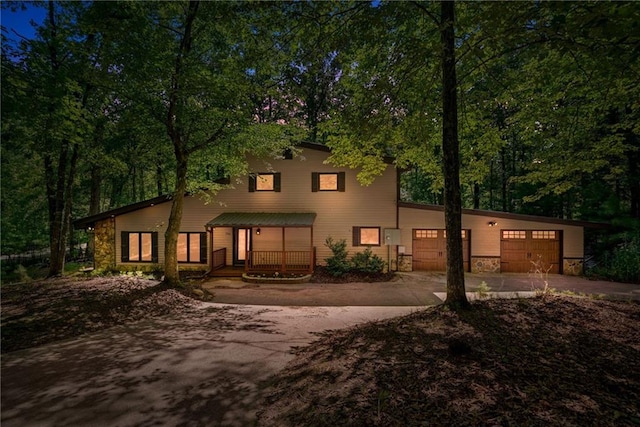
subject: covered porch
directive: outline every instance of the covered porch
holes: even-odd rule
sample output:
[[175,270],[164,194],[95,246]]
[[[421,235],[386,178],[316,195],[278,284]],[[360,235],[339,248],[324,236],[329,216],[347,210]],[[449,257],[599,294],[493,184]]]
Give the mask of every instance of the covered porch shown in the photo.
[[206,224],[211,247],[210,266],[211,275],[217,276],[221,274],[241,275],[243,273],[312,273],[315,265],[315,249],[313,245],[313,225],[316,213],[263,213],[233,212],[220,214]]

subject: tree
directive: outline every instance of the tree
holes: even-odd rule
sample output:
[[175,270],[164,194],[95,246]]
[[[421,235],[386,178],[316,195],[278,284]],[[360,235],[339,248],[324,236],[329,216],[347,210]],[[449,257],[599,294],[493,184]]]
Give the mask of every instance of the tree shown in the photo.
[[442,86],[443,128],[442,145],[443,151],[444,191],[445,220],[447,235],[447,296],[444,304],[459,308],[466,308],[468,304],[465,291],[462,241],[461,237],[462,205],[460,190],[459,158],[457,85],[456,70],[455,37],[455,10],[453,1],[441,1],[440,29],[442,48]]
[[[189,192],[208,190],[214,192],[221,187],[214,182],[202,179],[206,170],[223,170],[234,174],[247,169],[242,159],[250,148],[254,154],[280,152],[292,143],[284,131],[286,127],[254,121],[255,112],[251,97],[256,91],[255,81],[264,73],[262,66],[271,70],[271,64],[267,64],[267,48],[260,42],[264,28],[253,25],[253,18],[272,7],[266,4],[255,8],[243,3],[190,1],[129,4],[123,4],[119,9],[121,30],[125,29],[126,39],[115,40],[113,47],[122,78],[127,107],[146,111],[147,115],[163,126],[174,155],[174,187],[171,192],[172,205],[165,235],[164,267],[165,281],[173,285],[180,283],[177,259],[177,242],[181,224],[184,196]],[[197,171],[192,166],[194,161],[199,167]],[[272,40],[267,32],[265,40]]]
[[76,25],[85,10],[85,5],[81,3],[65,3],[47,2],[47,19],[38,30],[38,37],[34,40],[23,40],[19,43],[18,52],[10,59],[19,65],[12,70],[12,81],[7,89],[14,94],[14,110],[6,116],[11,122],[10,128],[22,130],[18,133],[5,134],[13,144],[25,144],[30,155],[41,160],[48,212],[50,257],[49,276],[59,275],[63,272],[72,211],[74,187],[82,149],[85,140],[92,131],[91,107],[93,86],[89,76],[100,46],[92,34],[81,33]]

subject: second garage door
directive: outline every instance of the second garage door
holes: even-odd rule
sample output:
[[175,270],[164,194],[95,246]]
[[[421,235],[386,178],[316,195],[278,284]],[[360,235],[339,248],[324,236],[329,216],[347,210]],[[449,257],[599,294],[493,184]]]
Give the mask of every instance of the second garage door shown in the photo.
[[521,273],[539,270],[543,272],[556,273],[560,273],[561,235],[561,231],[553,230],[502,230],[501,235],[501,272],[516,272]]
[[[426,271],[446,271],[446,230],[442,229],[413,229],[413,246],[412,250],[413,260],[413,270]],[[469,271],[469,230],[462,230],[463,252],[464,267],[465,271]]]

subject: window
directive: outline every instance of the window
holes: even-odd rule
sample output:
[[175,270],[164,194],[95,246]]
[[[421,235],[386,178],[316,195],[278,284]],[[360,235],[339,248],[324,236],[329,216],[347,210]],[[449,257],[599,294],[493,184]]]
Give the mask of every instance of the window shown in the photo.
[[193,233],[179,233],[177,247],[177,258],[178,262],[189,263],[205,263],[207,254],[206,253],[207,244],[206,243],[206,233],[202,232],[195,232]]
[[325,191],[334,191],[345,192],[345,172],[329,173],[324,173],[312,172],[312,192]]
[[353,227],[353,246],[380,246],[380,227]]
[[556,233],[557,232],[553,231],[539,230],[541,231],[532,231],[532,238],[535,239],[555,240],[556,238]]
[[281,186],[281,173],[257,173],[249,176],[249,192],[256,192],[267,191],[280,192]]
[[121,258],[122,262],[158,262],[158,232],[131,232],[123,231],[121,234]]
[[[461,237],[464,241],[467,238],[466,233],[467,230],[463,229],[462,231],[461,229]],[[443,236],[446,240],[446,234],[447,236],[446,230],[447,229],[443,230]]]
[[526,231],[522,230],[503,230],[502,233],[502,238],[505,239],[526,239]]

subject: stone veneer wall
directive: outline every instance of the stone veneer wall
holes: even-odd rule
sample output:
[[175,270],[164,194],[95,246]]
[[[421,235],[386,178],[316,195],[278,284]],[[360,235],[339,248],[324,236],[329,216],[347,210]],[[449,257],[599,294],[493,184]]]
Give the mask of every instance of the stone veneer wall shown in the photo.
[[581,258],[564,258],[563,261],[563,275],[579,276],[583,274],[583,270],[584,260]]
[[403,272],[409,272],[413,271],[412,264],[412,255],[399,255],[398,260],[398,271]]
[[96,270],[102,270],[114,268],[116,264],[115,253],[115,218],[110,218],[96,223],[94,233],[94,240],[95,244],[94,255],[94,265]]
[[500,257],[471,257],[471,272],[474,273],[488,272],[495,273],[499,273],[501,269],[501,261]]

